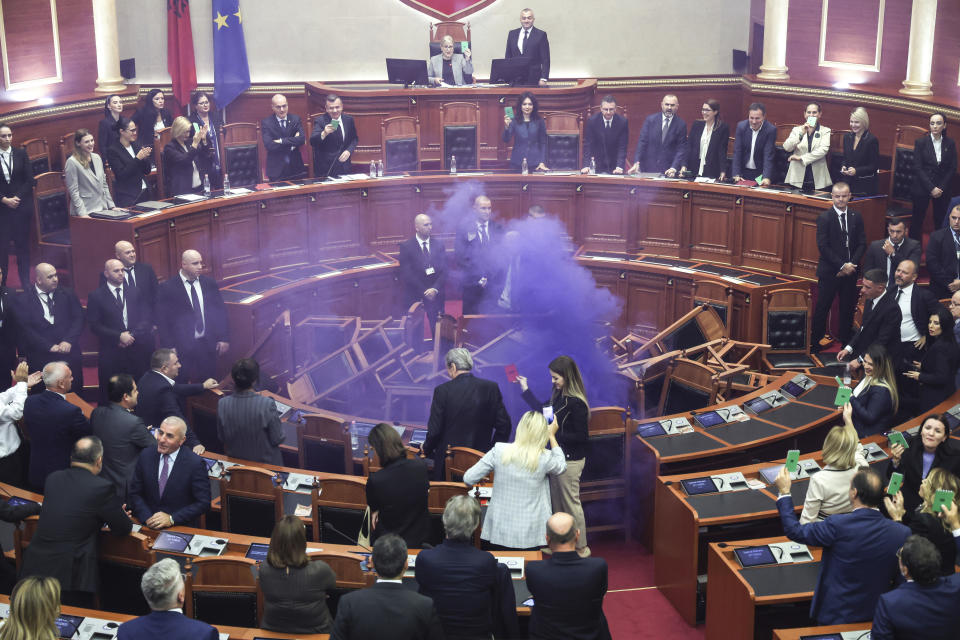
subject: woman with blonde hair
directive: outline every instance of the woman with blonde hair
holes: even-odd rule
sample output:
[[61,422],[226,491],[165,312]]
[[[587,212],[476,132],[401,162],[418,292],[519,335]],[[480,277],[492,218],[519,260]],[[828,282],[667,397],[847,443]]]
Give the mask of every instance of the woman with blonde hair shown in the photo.
[[[933,502],[937,491],[944,490],[953,491],[954,503],[960,505],[960,479],[946,468],[932,468],[921,484],[919,493],[923,503],[913,512],[905,512],[892,506],[895,500],[885,496],[885,504],[892,519],[902,521],[910,527],[912,533],[923,536],[932,542],[940,552],[941,560],[941,575],[947,576],[955,573],[956,548],[953,536],[945,520],[933,511]],[[898,500],[902,505],[902,497]]]
[[[488,543],[488,548],[530,550],[539,548],[544,540],[544,524],[552,513],[548,476],[560,475],[566,468],[564,453],[556,439],[558,421],[549,425],[541,412],[528,411],[522,417],[517,427],[515,439],[513,443],[498,443],[464,474],[463,481],[468,486],[473,486],[492,471],[495,475],[493,491],[481,532],[481,539]],[[548,440],[551,448],[548,452],[545,448]]]
[[899,398],[892,359],[883,345],[875,343],[867,349],[862,362],[864,377],[854,389],[849,402],[852,407],[852,422],[860,438],[884,431],[888,428],[899,407]]
[[852,194],[857,196],[862,195],[875,195],[877,191],[877,172],[879,157],[879,146],[878,139],[869,130],[869,117],[866,110],[862,106],[858,106],[850,115],[849,125],[851,130],[843,136],[843,162],[840,172],[848,183]]
[[60,612],[60,583],[55,579],[50,577],[32,576],[20,581],[13,589],[10,601],[10,614],[0,629],[0,640],[57,640],[59,633],[55,622]]
[[183,194],[201,192],[202,180],[199,168],[199,160],[200,148],[208,132],[207,126],[196,128],[191,138],[191,123],[185,116],[177,116],[171,126],[171,139],[163,149],[163,165],[166,194],[168,197]]
[[66,161],[64,167],[64,175],[71,202],[71,215],[85,217],[91,213],[114,208],[114,202],[110,193],[101,156],[93,151],[95,144],[94,136],[86,129],[78,129],[74,135],[74,151]]
[[852,512],[852,506],[849,496],[850,482],[860,468],[868,466],[863,447],[858,440],[857,434],[852,422],[852,407],[849,403],[844,406],[843,414],[844,426],[834,426],[828,433],[825,439],[822,452],[823,469],[811,476],[804,503],[800,520],[801,524],[820,521],[833,514]]

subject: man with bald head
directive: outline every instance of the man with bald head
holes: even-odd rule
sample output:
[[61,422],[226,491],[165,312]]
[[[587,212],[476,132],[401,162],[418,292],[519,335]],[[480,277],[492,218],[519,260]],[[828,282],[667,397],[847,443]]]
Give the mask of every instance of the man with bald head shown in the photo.
[[287,99],[281,94],[275,94],[271,100],[273,114],[260,122],[263,142],[267,152],[266,169],[268,180],[272,182],[287,179],[304,177],[306,173],[301,154],[300,148],[306,140],[299,116],[289,113]]
[[71,290],[60,286],[56,268],[46,263],[40,263],[35,268],[35,281],[27,286],[14,305],[19,336],[18,343],[20,354],[26,357],[31,370],[39,370],[49,362],[61,360],[66,361],[74,371],[76,389],[82,389],[83,381],[79,340],[83,327],[83,311],[79,300]]
[[151,308],[142,297],[142,291],[137,287],[128,285],[125,276],[129,275],[121,261],[114,258],[106,261],[103,273],[104,279],[100,287],[88,294],[87,305],[87,315],[90,329],[99,338],[98,369],[101,405],[108,402],[108,382],[110,377],[119,373],[127,373],[137,379],[148,369],[150,355],[153,350],[152,317]]
[[570,638],[606,640],[611,637],[602,608],[604,596],[607,590],[608,567],[606,561],[597,557],[580,558],[576,550],[576,544],[581,532],[576,528],[573,516],[563,512],[556,512],[548,520],[546,526],[546,542],[551,551],[550,557],[542,561],[529,562],[526,567],[526,582],[534,601],[529,628],[530,639]]
[[459,229],[455,241],[455,256],[459,268],[462,288],[463,314],[477,314],[487,312],[496,312],[496,302],[502,288],[502,280],[505,270],[499,262],[499,247],[503,238],[503,227],[492,219],[492,202],[486,195],[479,195],[475,199],[472,209]]
[[[138,287],[141,291],[141,299],[147,306],[152,317],[156,299],[158,284],[158,279],[153,268],[150,264],[138,261],[135,246],[130,242],[121,240],[115,244],[115,257],[123,264],[125,285],[129,287]],[[99,284],[103,285],[106,281],[105,276],[101,274]]]
[[206,379],[216,377],[217,357],[224,354],[229,348],[228,325],[226,311],[218,286],[212,278],[200,274],[204,267],[202,255],[197,250],[189,249],[182,253],[181,266],[178,274],[168,279],[159,287],[157,303],[157,320],[160,336],[160,346],[175,348],[183,366],[182,379],[187,382],[201,382]]
[[442,241],[432,237],[432,220],[427,214],[419,214],[414,218],[415,236],[399,244],[399,266],[400,280],[403,286],[403,311],[418,301],[422,301],[431,331],[439,314],[443,312],[445,300],[446,264],[446,251]]

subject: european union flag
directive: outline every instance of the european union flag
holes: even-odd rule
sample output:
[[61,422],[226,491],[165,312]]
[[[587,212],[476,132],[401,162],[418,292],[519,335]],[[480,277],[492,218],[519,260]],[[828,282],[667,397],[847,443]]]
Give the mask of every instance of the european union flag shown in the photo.
[[242,16],[238,0],[212,0],[214,67],[214,98],[218,108],[224,108],[251,85],[242,22]]

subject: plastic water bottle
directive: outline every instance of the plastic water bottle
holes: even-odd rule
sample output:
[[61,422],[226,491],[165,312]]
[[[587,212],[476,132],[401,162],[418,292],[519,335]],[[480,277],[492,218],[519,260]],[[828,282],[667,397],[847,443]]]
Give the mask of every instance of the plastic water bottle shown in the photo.
[[528,175],[529,173],[528,162],[526,157],[522,158],[521,173],[523,175]]
[[455,175],[457,172],[456,158],[455,155],[451,155],[450,166],[450,174]]
[[211,193],[211,187],[209,178],[209,174],[204,174],[203,187],[203,193],[205,197],[210,197]]
[[376,178],[377,176],[377,167],[375,161],[371,160],[370,164],[369,173],[370,178]]
[[591,156],[590,169],[589,175],[595,175],[597,174],[595,157]]
[[851,375],[851,371],[849,363],[847,363],[844,368],[843,381],[844,385],[849,387],[852,379]]
[[377,177],[383,177],[384,170],[384,166],[382,158],[377,161]]
[[229,173],[225,173],[223,185],[224,193],[228,195],[231,190],[230,184]]

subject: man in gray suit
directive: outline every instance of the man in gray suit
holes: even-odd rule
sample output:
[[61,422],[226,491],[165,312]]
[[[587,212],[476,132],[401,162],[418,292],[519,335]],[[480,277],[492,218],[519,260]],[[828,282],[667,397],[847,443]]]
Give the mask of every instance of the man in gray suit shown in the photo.
[[279,465],[283,464],[279,446],[285,439],[275,401],[252,390],[259,377],[259,365],[253,358],[242,358],[234,363],[231,373],[236,389],[232,395],[223,398],[219,401],[217,413],[217,432],[227,455],[233,458]]
[[111,482],[116,488],[118,496],[125,499],[138,456],[144,448],[156,446],[156,440],[141,419],[132,412],[138,401],[138,390],[133,377],[128,374],[116,374],[108,380],[108,392],[109,404],[99,406],[92,412],[91,423],[94,434],[101,439],[104,448],[103,465],[101,476]]

